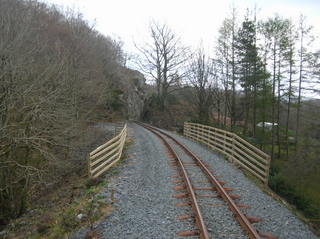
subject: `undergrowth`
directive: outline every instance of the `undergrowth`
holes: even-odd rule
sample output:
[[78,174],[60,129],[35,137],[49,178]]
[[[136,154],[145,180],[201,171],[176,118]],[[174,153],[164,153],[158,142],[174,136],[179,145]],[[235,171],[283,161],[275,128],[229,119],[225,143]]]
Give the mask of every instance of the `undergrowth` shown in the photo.
[[42,220],[37,226],[37,233],[30,238],[35,239],[56,239],[67,238],[76,230],[82,227],[86,226],[93,230],[94,223],[107,214],[111,213],[113,209],[112,204],[111,204],[102,199],[104,198],[99,194],[107,185],[107,181],[100,182],[96,180],[89,179],[85,183],[86,187],[87,187],[83,196],[64,208],[61,208],[61,212],[54,215],[48,220]]
[[269,181],[269,185],[272,190],[282,197],[289,203],[295,206],[296,209],[304,214],[304,215],[311,224],[318,234],[320,233],[320,206],[319,195],[313,192],[318,191],[317,184],[313,185],[302,180],[298,183],[296,180],[292,180],[288,174],[284,172],[284,163],[279,160],[278,162],[272,164],[271,167]]
[[[106,198],[102,193],[108,186],[106,179],[89,179],[77,176],[71,176],[64,179],[62,184],[55,191],[51,191],[42,198],[32,203],[29,208],[28,213],[17,219],[12,221],[5,229],[5,233],[4,237],[0,237],[6,239],[12,238],[19,239],[59,239],[68,238],[81,228],[90,228],[86,235],[86,239],[100,238],[99,232],[95,231],[93,227],[96,223],[104,218],[113,211],[113,202],[115,202],[114,194],[112,192],[110,198]],[[107,171],[107,179],[117,174],[121,171],[117,168],[125,162],[126,157],[125,152],[119,161],[112,168]],[[127,139],[124,150],[132,143],[132,139]]]

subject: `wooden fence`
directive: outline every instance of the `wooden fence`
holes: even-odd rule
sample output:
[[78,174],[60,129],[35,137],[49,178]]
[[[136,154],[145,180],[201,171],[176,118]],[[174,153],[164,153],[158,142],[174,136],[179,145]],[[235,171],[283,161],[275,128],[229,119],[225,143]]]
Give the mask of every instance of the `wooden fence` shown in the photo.
[[89,154],[88,161],[88,169],[89,177],[91,177],[95,178],[99,176],[111,167],[117,162],[118,162],[121,157],[126,138],[127,134],[127,125],[125,124],[123,128],[119,134],[106,143],[100,146]]
[[184,123],[184,134],[185,136],[202,143],[206,145],[210,148],[219,152],[226,156],[230,161],[239,165],[251,173],[258,178],[264,183],[267,184],[269,175],[270,161],[271,157],[259,149],[249,143],[237,135],[231,132],[216,128],[204,125],[193,123]]

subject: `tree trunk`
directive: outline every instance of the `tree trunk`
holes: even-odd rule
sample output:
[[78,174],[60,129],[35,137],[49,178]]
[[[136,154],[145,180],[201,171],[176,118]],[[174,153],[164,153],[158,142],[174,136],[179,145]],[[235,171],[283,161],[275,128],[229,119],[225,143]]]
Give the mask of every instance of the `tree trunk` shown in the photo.
[[235,118],[235,82],[235,45],[234,47],[235,41],[235,19],[233,19],[232,36],[232,96],[231,113],[230,121],[231,126],[231,130],[234,130]]
[[296,126],[295,145],[295,150],[297,151],[298,146],[299,142],[299,137],[300,121],[300,117],[301,99],[302,82],[303,66],[303,41],[304,33],[302,28],[301,30],[300,49],[300,56],[299,73],[299,77],[298,96],[297,109],[296,122]]
[[279,53],[278,70],[278,74],[277,78],[278,82],[278,86],[277,105],[277,136],[278,154],[278,158],[282,157],[281,156],[281,150],[280,133],[280,116],[281,98],[281,91],[280,93],[281,87],[281,64],[280,59],[281,59],[280,55],[280,51],[279,49]]
[[271,153],[271,157],[273,160],[274,156],[274,136],[275,138],[274,129],[275,111],[275,90],[276,72],[276,41],[274,38],[273,51],[273,77],[272,90],[273,94],[272,105],[272,138]]
[[288,135],[289,127],[290,112],[291,102],[292,86],[293,64],[293,47],[294,46],[290,45],[289,60],[289,81],[288,98],[287,114],[286,125],[286,158],[288,161],[289,157],[289,139],[288,141],[289,133]]

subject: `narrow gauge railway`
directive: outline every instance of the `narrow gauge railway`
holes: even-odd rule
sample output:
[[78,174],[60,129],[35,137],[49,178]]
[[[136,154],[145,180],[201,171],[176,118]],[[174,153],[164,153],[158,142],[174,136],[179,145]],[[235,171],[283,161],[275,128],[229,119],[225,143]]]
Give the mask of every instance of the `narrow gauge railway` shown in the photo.
[[[175,191],[181,192],[174,196],[177,198],[186,198],[189,200],[186,204],[191,206],[194,215],[182,215],[177,219],[181,220],[194,219],[197,230],[190,230],[179,232],[177,236],[197,236],[201,239],[217,238],[215,232],[207,229],[208,225],[219,223],[216,221],[212,222],[207,220],[204,214],[208,211],[206,207],[211,204],[205,203],[201,203],[203,199],[212,200],[213,204],[219,207],[223,207],[231,211],[233,216],[232,218],[238,222],[243,230],[243,234],[248,238],[253,239],[273,239],[278,238],[270,234],[262,233],[256,230],[252,224],[253,223],[262,221],[262,219],[248,216],[243,213],[239,208],[250,208],[249,206],[238,203],[235,201],[241,197],[231,193],[234,189],[223,186],[225,182],[219,180],[211,171],[206,164],[198,156],[193,153],[185,146],[170,135],[154,127],[139,122],[135,122],[150,131],[156,135],[161,139],[168,151],[173,161],[171,163],[173,167],[177,167],[179,174],[174,176]],[[224,238],[244,238],[236,233],[231,236],[232,232],[227,232],[231,235],[224,235]],[[209,192],[209,194],[203,194],[203,192]]]

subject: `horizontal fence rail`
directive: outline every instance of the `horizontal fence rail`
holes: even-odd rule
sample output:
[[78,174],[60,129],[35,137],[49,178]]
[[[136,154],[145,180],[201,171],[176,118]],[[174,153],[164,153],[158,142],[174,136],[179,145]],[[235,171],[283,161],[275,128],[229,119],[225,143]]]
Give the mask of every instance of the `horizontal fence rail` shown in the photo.
[[89,154],[88,161],[88,169],[89,177],[95,178],[99,176],[111,167],[117,162],[118,162],[121,157],[126,138],[127,134],[127,125],[125,124],[123,128],[119,134],[110,140],[106,143],[100,146]]
[[195,123],[187,123],[187,121],[184,125],[184,135],[189,138],[202,143],[206,145],[210,148],[219,152],[226,156],[230,161],[235,163],[239,165],[251,173],[258,178],[264,183],[267,184],[268,182],[270,163],[271,159],[270,156],[246,141],[237,135],[231,132],[209,126],[204,125]]

